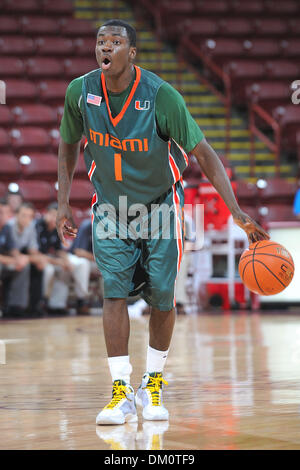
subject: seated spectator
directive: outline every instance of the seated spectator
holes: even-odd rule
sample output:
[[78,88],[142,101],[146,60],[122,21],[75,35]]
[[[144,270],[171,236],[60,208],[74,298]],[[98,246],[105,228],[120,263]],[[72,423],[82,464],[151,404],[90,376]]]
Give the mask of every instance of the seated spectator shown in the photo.
[[[28,255],[29,262],[31,263],[31,270],[28,270],[27,275],[28,278],[24,284],[24,288],[29,289],[30,279],[34,270],[38,271],[40,277],[42,276],[42,272],[47,262],[47,258],[39,252],[34,220],[35,214],[34,206],[30,203],[23,202],[18,209],[15,217],[8,222],[9,226],[11,227],[12,235],[16,248],[20,253]],[[28,316],[34,316],[39,313],[35,307],[37,306],[28,303]],[[17,291],[10,294],[14,297],[18,295]],[[16,288],[12,284],[11,289]]]
[[30,268],[28,256],[20,253],[17,249],[14,240],[12,229],[7,223],[10,216],[10,209],[6,199],[0,200],[0,272],[2,283],[2,312],[4,318],[24,316],[29,300],[29,270]]
[[88,290],[90,271],[90,264],[89,260],[85,258],[81,258],[64,251],[57,234],[56,227],[57,203],[53,203],[49,205],[44,216],[36,222],[36,227],[39,249],[42,253],[47,255],[48,262],[44,268],[42,292],[43,298],[48,308],[49,313],[63,315],[67,313],[67,306],[70,282],[73,278],[78,311],[81,314],[82,307],[85,306],[88,294]]
[[[17,188],[16,191],[12,191],[14,189],[12,185],[13,184],[9,185],[8,190],[6,194],[6,198],[10,211],[10,218],[14,217],[16,215],[19,208],[23,202],[23,197],[21,193]],[[11,185],[13,189],[10,189]]]
[[[85,299],[81,298],[78,302],[77,312],[80,314],[84,314],[88,313],[88,299],[87,299],[90,274],[93,271],[98,274],[99,272],[94,259],[92,241],[92,224],[90,218],[83,221],[80,226],[76,237],[70,249],[69,259],[72,264],[81,263],[84,258],[87,262],[85,268],[82,272],[77,274],[82,279],[78,280],[79,292],[85,293]],[[102,279],[101,277],[100,288],[100,297],[103,298],[103,292]]]

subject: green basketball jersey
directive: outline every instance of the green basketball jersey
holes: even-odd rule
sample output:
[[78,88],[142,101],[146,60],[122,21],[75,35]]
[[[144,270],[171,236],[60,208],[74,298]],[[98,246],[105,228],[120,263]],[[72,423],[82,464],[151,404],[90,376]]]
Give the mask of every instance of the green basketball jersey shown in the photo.
[[118,209],[119,196],[127,196],[127,206],[136,203],[148,204],[165,192],[175,183],[180,180],[181,174],[188,164],[188,159],[183,149],[172,139],[164,140],[158,135],[155,117],[155,100],[158,89],[164,83],[162,79],[150,72],[135,66],[136,78],[128,97],[122,109],[118,115],[113,117],[110,109],[104,74],[98,69],[87,74],[83,77],[82,94],[82,104],[84,133],[87,139],[85,146],[84,155],[90,178],[95,187],[98,201],[112,204]]

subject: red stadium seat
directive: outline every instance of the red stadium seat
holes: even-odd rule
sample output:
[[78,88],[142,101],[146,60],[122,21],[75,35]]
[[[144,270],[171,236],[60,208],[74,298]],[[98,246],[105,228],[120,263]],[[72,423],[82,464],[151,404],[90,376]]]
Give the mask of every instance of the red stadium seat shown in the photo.
[[18,181],[19,188],[22,195],[25,200],[31,202],[38,208],[42,208],[51,202],[55,200],[57,196],[56,191],[54,185],[48,182],[43,181],[27,180]]
[[293,208],[292,204],[273,204],[271,205],[263,206],[259,208],[260,222],[265,225],[269,222],[278,222],[293,221],[297,220],[297,219],[293,212]]
[[283,204],[281,203],[291,204],[293,203],[294,197],[297,187],[296,183],[289,182],[282,178],[276,178],[272,179],[268,179],[267,184],[265,188],[259,189],[259,193],[261,202],[261,204],[266,205],[272,203],[278,203]]
[[176,13],[174,12],[179,13],[183,16],[183,15],[187,15],[194,12],[194,8],[195,8],[193,1],[189,0],[164,0],[161,2],[159,2],[161,7],[171,13],[169,14]]
[[51,142],[52,152],[55,152],[53,153],[57,154],[60,141],[60,133],[58,129],[51,129],[49,132],[49,137]]
[[93,185],[88,181],[74,179],[72,185],[70,197],[70,203],[81,208],[82,207],[90,207],[91,204],[91,200],[94,193]]
[[266,66],[267,74],[269,79],[275,79],[290,78],[291,80],[298,76],[300,72],[300,65],[295,62],[290,61],[285,59],[279,59],[275,60],[266,62]]
[[10,146],[10,141],[8,131],[5,130],[0,127],[0,147],[1,151],[8,151]]
[[289,21],[290,32],[294,35],[299,36],[300,30],[300,19],[298,18],[294,18]]
[[252,60],[236,60],[229,63],[225,65],[225,71],[238,80],[244,79],[248,78],[252,80],[254,79],[263,78],[265,72],[265,68],[263,63]]
[[27,179],[35,179],[51,181],[57,181],[57,174],[58,162],[57,157],[50,155],[45,155],[41,158],[31,155],[25,159],[20,159],[21,166],[21,170],[22,178]]
[[192,19],[189,19],[185,21],[181,22],[181,30],[185,32],[185,34],[191,35],[197,37],[212,37],[216,35],[219,31],[218,27],[218,23],[212,19],[202,18],[196,18]]
[[279,18],[263,18],[265,19],[260,19],[255,22],[255,26],[256,34],[259,36],[284,36],[288,33],[288,29],[289,30],[287,21],[285,21]]
[[66,56],[71,55],[76,53],[74,47],[73,42],[70,38],[46,36],[44,37],[40,37],[35,40],[36,43],[37,53],[42,56],[52,55],[55,56]]
[[237,180],[236,195],[239,203],[243,205],[250,206],[257,206],[258,200],[258,193],[257,186],[244,180]]
[[223,36],[227,36],[234,37],[238,36],[242,37],[251,36],[254,31],[254,26],[252,21],[246,18],[226,18],[219,21],[219,29],[222,33]]
[[27,101],[34,102],[38,95],[38,90],[36,85],[30,81],[26,80],[16,79],[6,79],[6,93],[7,103],[11,105],[14,104],[20,103],[20,101]]
[[263,15],[265,6],[264,5],[264,0],[251,0],[250,2],[243,0],[237,0],[232,3],[231,7],[233,12],[239,14],[244,14],[248,16],[251,15],[259,16],[257,15]]
[[244,44],[247,56],[258,58],[266,58],[280,56],[282,50],[280,44],[276,41],[271,39],[255,38],[250,41],[246,40]]
[[296,14],[300,12],[299,3],[297,0],[286,0],[283,2],[276,0],[267,0],[266,3],[265,2],[268,13],[272,14],[285,15],[285,14],[289,15],[293,14],[298,15]]
[[92,25],[92,23],[86,20],[71,18],[66,18],[62,20],[61,25],[61,34],[67,36],[76,36],[74,37],[89,36],[96,37],[96,30]]
[[8,35],[0,37],[0,46],[1,54],[10,55],[15,55],[23,58],[23,55],[30,55],[34,54],[35,50],[35,45],[33,39],[31,38],[19,36],[6,36]]
[[282,143],[284,148],[288,150],[295,151],[296,145],[296,134],[299,129],[300,123],[300,118],[299,105],[290,104],[284,107],[279,107],[274,110],[273,113],[274,118],[277,119],[280,125],[282,134]]
[[24,76],[25,66],[24,68],[24,63],[21,59],[12,57],[0,57],[0,62],[1,78],[12,77],[22,77]]
[[[179,32],[184,30],[184,20],[192,19],[196,16],[195,13],[195,7],[192,0],[187,0],[166,0],[162,2],[158,2],[156,9],[157,11],[156,24],[159,35],[168,39],[176,39]],[[140,48],[143,46],[140,44]]]
[[8,107],[7,105],[0,105],[0,127],[8,127],[12,125],[13,121],[13,115],[11,111]]
[[97,63],[95,58],[88,59],[82,58],[68,58],[70,59],[66,59],[64,63],[65,67],[65,76],[66,76],[71,79],[77,77],[86,73],[99,67]]
[[28,76],[33,78],[46,77],[48,78],[57,77],[61,78],[63,74],[63,63],[57,59],[51,58],[37,57],[28,59],[26,64],[27,72]]
[[47,80],[40,82],[39,86],[40,92],[40,97],[41,101],[46,102],[64,102],[65,95],[69,82],[60,80]]
[[0,180],[3,181],[11,181],[11,179],[15,179],[15,180],[19,179],[20,173],[20,165],[18,160],[14,155],[10,154],[3,154],[3,152],[0,156]]
[[233,95],[234,102],[239,105],[244,105],[246,96],[246,87],[251,84],[252,84],[254,80],[260,80],[264,79],[266,71],[264,63],[254,60],[240,60],[238,59],[225,65],[224,70],[230,75],[231,81],[231,87]]
[[24,151],[28,152],[33,151],[48,151],[51,142],[47,131],[39,127],[27,127],[29,128],[13,129],[11,130],[10,134],[12,145],[16,153],[20,155]]
[[[297,150],[298,162],[298,166],[300,170],[300,131],[298,131],[296,135]],[[300,178],[300,175],[299,176]]]
[[290,82],[282,82],[266,81],[264,82],[254,83],[248,86],[246,92],[247,97],[250,101],[254,103],[258,103],[265,109],[270,112],[271,110],[277,106],[283,105],[289,102],[292,93],[291,86]]
[[74,177],[78,179],[79,178],[88,179],[87,170],[85,163],[83,154],[81,153],[79,156],[75,171]]
[[27,35],[39,35],[43,34],[47,35],[52,35],[59,34],[59,24],[55,18],[49,18],[41,16],[27,16],[21,18],[21,22],[22,28],[23,33]]
[[224,15],[225,14],[230,12],[230,2],[225,0],[200,0],[197,4],[198,10],[203,16],[206,14],[211,14],[215,16],[213,17],[219,17]]
[[44,0],[43,5],[43,11],[48,15],[52,15],[61,17],[62,15],[65,16],[72,15],[73,11],[73,3],[69,0]]
[[83,56],[87,57],[89,56],[94,57],[95,55],[96,37],[88,37],[84,38],[79,38],[74,41],[72,41],[75,42],[76,55]]
[[283,44],[283,55],[286,57],[300,57],[300,38],[293,38],[286,41],[284,41]]
[[237,39],[221,38],[214,39],[209,39],[205,41],[202,45],[202,50],[218,62],[223,62],[237,58],[244,58],[245,54],[245,49],[242,41]]
[[39,13],[40,7],[41,6],[39,0],[22,0],[21,2],[18,0],[9,0],[5,2],[5,9],[14,13],[14,14],[27,13]]
[[60,105],[56,108],[58,117],[58,122],[60,123],[62,119],[64,111],[64,103],[61,104],[63,105]]
[[34,126],[32,125],[49,126],[56,125],[57,121],[57,115],[55,111],[50,107],[45,105],[37,104],[32,105],[28,104],[29,105],[16,106],[13,110],[13,114],[15,115],[15,121],[17,125],[23,125]]
[[6,184],[2,183],[0,183],[0,196],[1,198],[5,197],[6,191],[7,193],[7,188]]
[[12,16],[7,16],[2,15],[0,18],[0,34],[17,34],[20,30],[20,28],[19,19]]
[[36,159],[43,160],[46,156],[46,158],[48,157],[52,159],[55,158],[57,161],[57,154],[49,152],[31,151],[27,152],[24,152],[20,154],[19,153],[19,158],[23,156],[28,157],[29,157],[32,159],[38,160]]

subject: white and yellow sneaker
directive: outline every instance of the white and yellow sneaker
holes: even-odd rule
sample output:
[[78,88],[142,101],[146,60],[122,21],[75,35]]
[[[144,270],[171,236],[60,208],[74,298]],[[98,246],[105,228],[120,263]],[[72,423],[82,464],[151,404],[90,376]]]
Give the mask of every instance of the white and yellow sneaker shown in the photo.
[[136,404],[143,407],[143,418],[146,420],[168,420],[169,416],[168,410],[164,406],[162,400],[162,389],[163,385],[169,385],[162,377],[162,373],[157,373],[155,372],[150,374],[146,373],[143,377],[142,382],[137,392],[136,397]]
[[104,407],[102,411],[98,414],[96,420],[96,424],[100,425],[119,424],[123,424],[126,422],[137,422],[137,414],[135,402],[134,391],[131,385],[122,380],[115,380],[113,383],[112,399],[109,404]]

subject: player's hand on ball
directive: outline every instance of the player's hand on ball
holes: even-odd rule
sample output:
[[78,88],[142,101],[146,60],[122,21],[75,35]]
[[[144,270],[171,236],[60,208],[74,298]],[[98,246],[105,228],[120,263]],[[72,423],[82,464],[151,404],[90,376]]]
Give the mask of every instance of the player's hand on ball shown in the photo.
[[239,214],[233,216],[233,220],[238,226],[244,230],[247,235],[249,243],[250,244],[260,240],[269,239],[271,238],[266,231],[250,217],[245,213],[241,211]]
[[63,206],[59,206],[58,209],[56,222],[56,226],[59,238],[66,247],[67,243],[65,236],[69,236],[75,238],[77,235],[78,230],[74,221],[73,218],[71,209],[69,205],[65,205]]

